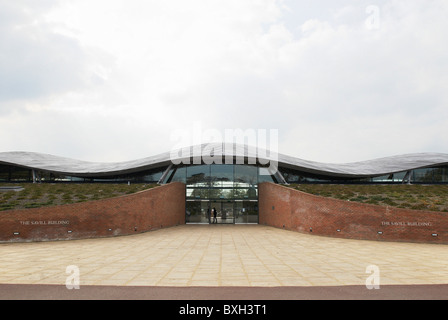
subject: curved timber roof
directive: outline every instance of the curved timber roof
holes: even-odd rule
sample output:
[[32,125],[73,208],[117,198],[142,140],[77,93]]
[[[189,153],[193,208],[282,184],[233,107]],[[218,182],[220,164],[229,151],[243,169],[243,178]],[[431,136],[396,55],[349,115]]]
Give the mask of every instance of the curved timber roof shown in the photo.
[[0,152],[0,164],[13,165],[31,169],[46,171],[73,176],[98,177],[133,173],[141,171],[166,167],[174,162],[177,163],[181,162],[195,164],[192,159],[205,150],[208,155],[212,149],[212,156],[232,157],[243,155],[248,159],[261,163],[276,160],[279,167],[287,168],[319,175],[346,178],[373,177],[420,168],[448,165],[448,154],[438,153],[420,153],[400,155],[365,161],[338,164],[324,163],[306,160],[281,154],[273,154],[269,155],[269,151],[262,150],[261,152],[254,147],[244,145],[220,143],[214,143],[178,149],[142,159],[122,162],[89,162],[40,153],[19,151],[13,152]]

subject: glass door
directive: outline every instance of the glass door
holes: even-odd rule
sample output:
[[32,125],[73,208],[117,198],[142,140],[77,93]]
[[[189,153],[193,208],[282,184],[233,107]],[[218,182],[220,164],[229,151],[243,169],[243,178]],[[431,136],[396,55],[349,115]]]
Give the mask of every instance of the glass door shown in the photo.
[[[212,223],[229,224],[233,224],[234,222],[234,205],[233,201],[211,201],[212,214],[211,217]],[[215,208],[216,212],[216,220],[213,213]]]
[[235,223],[240,223],[244,224],[251,223],[258,223],[258,201],[244,200],[235,200],[235,212],[234,210],[235,218]]
[[209,201],[207,200],[187,200],[186,203],[186,223],[210,223],[209,217],[210,217],[208,213],[209,211]]
[[234,205],[233,201],[231,201],[223,202],[225,201],[221,202],[222,214],[221,219],[221,223],[227,223],[234,224]]

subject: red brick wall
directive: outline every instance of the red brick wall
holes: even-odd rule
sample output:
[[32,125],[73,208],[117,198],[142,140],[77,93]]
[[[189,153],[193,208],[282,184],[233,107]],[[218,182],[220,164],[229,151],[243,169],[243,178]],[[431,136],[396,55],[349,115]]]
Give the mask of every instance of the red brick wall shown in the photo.
[[172,183],[134,194],[113,198],[74,204],[69,205],[18,210],[0,211],[0,241],[9,241],[13,242],[28,241],[62,240],[127,235],[181,224],[185,224],[185,185],[181,183]]
[[259,223],[285,229],[316,235],[355,239],[434,243],[448,243],[448,213],[444,212],[419,211],[365,204],[316,196],[286,187],[269,183],[262,183],[259,187]]

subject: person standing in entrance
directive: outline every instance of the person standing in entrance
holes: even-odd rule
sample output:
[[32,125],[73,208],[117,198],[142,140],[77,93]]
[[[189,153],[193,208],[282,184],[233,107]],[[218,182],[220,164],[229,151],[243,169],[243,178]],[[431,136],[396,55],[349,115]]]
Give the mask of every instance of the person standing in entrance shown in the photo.
[[217,223],[217,212],[215,207],[213,207],[213,223]]

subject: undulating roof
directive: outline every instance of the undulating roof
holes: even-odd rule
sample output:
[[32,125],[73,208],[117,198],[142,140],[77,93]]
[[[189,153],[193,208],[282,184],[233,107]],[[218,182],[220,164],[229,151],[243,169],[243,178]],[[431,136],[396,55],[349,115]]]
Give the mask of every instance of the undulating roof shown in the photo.
[[66,175],[99,177],[132,173],[165,167],[172,163],[186,162],[188,160],[193,164],[193,157],[201,154],[201,149],[208,156],[212,149],[212,156],[217,157],[222,156],[222,164],[228,158],[244,155],[248,161],[256,161],[264,164],[269,161],[277,161],[279,167],[287,168],[319,175],[351,178],[377,176],[420,168],[448,165],[448,154],[438,153],[420,153],[400,155],[358,162],[335,164],[310,161],[282,154],[269,153],[269,151],[259,150],[253,147],[244,145],[220,143],[214,143],[178,149],[142,159],[120,162],[89,162],[40,153],[19,151],[13,152],[0,152],[0,164],[14,165],[31,169],[47,171]]

